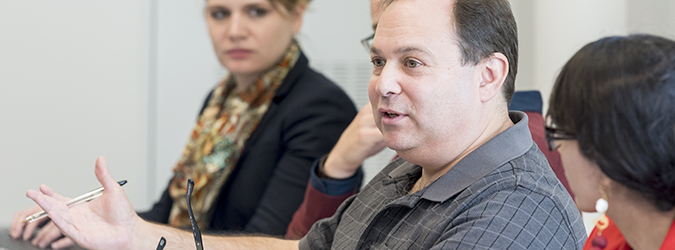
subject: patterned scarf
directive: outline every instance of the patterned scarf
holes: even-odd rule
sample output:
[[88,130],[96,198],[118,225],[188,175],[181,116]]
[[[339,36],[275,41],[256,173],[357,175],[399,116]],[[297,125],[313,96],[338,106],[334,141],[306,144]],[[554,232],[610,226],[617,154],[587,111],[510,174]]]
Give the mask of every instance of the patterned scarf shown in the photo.
[[255,129],[268,108],[271,101],[277,89],[282,83],[287,74],[294,66],[300,54],[298,46],[294,41],[280,62],[260,78],[245,91],[240,93],[236,89],[234,78],[230,75],[214,89],[211,99],[199,118],[181,158],[173,170],[174,174],[169,190],[173,203],[169,217],[169,222],[172,226],[181,227],[189,227],[190,223],[185,196],[187,184],[187,179],[192,178],[195,184],[193,192],[192,205],[193,213],[201,229],[205,226],[210,219],[211,213],[222,186],[235,166],[248,138]]

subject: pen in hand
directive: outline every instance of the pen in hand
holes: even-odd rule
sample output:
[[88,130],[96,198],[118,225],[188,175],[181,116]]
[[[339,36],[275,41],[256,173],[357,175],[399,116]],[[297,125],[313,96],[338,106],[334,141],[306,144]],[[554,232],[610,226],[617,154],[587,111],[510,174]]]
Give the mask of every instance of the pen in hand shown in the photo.
[[[103,194],[104,188],[100,187],[66,202],[66,205],[69,207],[83,203],[88,202],[99,197]],[[41,211],[30,216],[23,220],[21,223],[29,223],[45,217],[48,215],[45,211]],[[119,185],[122,186],[127,183],[126,179],[118,182]]]

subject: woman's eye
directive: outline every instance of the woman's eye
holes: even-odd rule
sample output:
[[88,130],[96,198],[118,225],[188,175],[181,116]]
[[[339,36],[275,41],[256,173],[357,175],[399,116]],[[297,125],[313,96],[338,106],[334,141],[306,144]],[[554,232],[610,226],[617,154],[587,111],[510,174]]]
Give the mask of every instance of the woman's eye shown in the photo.
[[267,14],[267,10],[260,8],[253,8],[249,10],[249,15],[253,17],[261,17],[266,15]]
[[385,64],[384,60],[377,58],[373,59],[371,60],[373,61],[371,61],[375,68],[376,67],[383,67]]
[[225,18],[229,16],[229,12],[221,10],[216,10],[218,11],[212,11],[211,13],[211,17],[216,20],[220,20]]
[[414,68],[421,65],[421,63],[417,61],[409,59],[405,61],[405,63],[406,67],[410,68]]

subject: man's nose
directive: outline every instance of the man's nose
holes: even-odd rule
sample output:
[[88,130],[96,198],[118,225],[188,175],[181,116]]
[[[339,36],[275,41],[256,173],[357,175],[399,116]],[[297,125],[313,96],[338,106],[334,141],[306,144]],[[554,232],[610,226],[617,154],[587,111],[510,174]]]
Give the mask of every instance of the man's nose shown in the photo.
[[375,86],[375,90],[380,96],[385,97],[390,97],[401,93],[401,89],[400,80],[401,73],[395,65],[386,64],[378,76],[375,76],[374,82]]

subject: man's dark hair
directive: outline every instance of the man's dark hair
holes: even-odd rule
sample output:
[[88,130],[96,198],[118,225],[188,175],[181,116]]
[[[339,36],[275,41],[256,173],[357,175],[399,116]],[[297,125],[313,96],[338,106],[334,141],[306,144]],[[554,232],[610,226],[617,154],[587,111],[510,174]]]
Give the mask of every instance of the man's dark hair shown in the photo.
[[[496,52],[504,54],[508,60],[509,66],[509,71],[502,88],[502,92],[508,105],[511,101],[515,88],[515,79],[517,71],[518,51],[518,40],[516,23],[508,0],[455,0],[452,16],[453,16],[455,31],[459,38],[459,45],[462,55],[462,61],[463,65],[471,64],[475,65],[479,63],[483,60],[489,58]],[[386,7],[397,0],[383,0],[382,4]]]
[[548,114],[556,125],[564,131],[576,135],[581,153],[586,157],[597,164],[603,173],[613,180],[637,192],[651,202],[662,211],[671,211],[675,206],[675,42],[665,38],[649,35],[632,35],[625,37],[606,37],[585,46],[572,57],[563,68],[555,83],[551,97]]
[[517,71],[518,51],[518,40],[516,23],[508,1],[506,0],[456,0],[453,10],[454,23],[459,40],[460,48],[462,52],[464,64],[472,63],[474,66],[483,60],[489,58],[496,52],[504,54],[508,60],[509,66],[509,71],[502,88],[502,92],[508,105],[510,103],[515,89],[515,79]]

